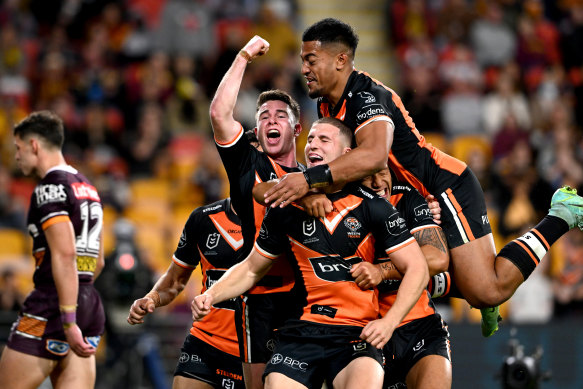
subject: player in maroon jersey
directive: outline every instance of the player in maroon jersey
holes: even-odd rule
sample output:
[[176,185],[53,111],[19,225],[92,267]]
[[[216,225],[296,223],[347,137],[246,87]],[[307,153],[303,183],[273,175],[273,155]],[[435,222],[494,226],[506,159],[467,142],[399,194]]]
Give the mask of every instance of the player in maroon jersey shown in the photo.
[[[255,185],[281,176],[288,172],[299,171],[303,168],[296,160],[296,147],[295,140],[301,131],[299,105],[288,93],[278,90],[272,90],[261,93],[257,101],[256,124],[255,132],[262,150],[257,150],[249,141],[241,124],[234,119],[233,112],[245,70],[249,61],[268,51],[268,45],[264,40],[255,36],[244,47],[234,60],[229,70],[224,76],[211,103],[210,116],[216,144],[229,179],[230,193],[234,208],[241,220],[244,242],[243,250],[247,255],[251,250],[266,209],[252,198],[252,190]],[[263,387],[262,376],[265,365],[270,358],[273,351],[273,329],[282,324],[287,313],[286,308],[293,296],[289,295],[293,285],[293,275],[288,263],[284,260],[278,262],[262,280],[243,297],[243,319],[239,329],[239,340],[246,384],[248,388],[258,389]]]
[[275,205],[286,205],[305,194],[311,188],[361,179],[385,167],[387,162],[399,179],[408,182],[426,196],[431,194],[439,200],[442,211],[442,227],[447,237],[450,250],[450,267],[454,282],[452,286],[474,307],[482,308],[482,334],[490,337],[498,328],[498,305],[510,298],[518,287],[524,282],[540,262],[552,244],[571,228],[583,228],[583,199],[570,188],[559,189],[552,198],[549,214],[536,226],[519,238],[509,243],[497,254],[495,248],[483,193],[478,180],[466,164],[446,154],[425,141],[396,93],[367,74],[353,68],[358,38],[350,26],[336,19],[326,18],[305,29],[302,39],[302,73],[306,79],[310,97],[318,99],[318,113],[320,117],[335,117],[344,121],[353,131],[357,147],[351,152],[330,163],[309,169],[302,174],[292,173],[284,176],[278,184],[266,193],[266,200]]
[[[364,187],[353,185],[329,194],[334,210],[325,218],[312,218],[296,203],[287,208],[272,208],[267,212],[253,250],[246,260],[235,266],[218,282],[203,294],[192,300],[193,317],[196,321],[208,314],[210,305],[238,295],[258,281],[283,252],[294,268],[298,296],[293,305],[286,307],[293,313],[284,326],[278,330],[278,341],[274,354],[266,368],[266,388],[295,387],[319,387],[324,380],[334,383],[334,387],[355,388],[380,388],[382,383],[381,355],[377,352],[389,339],[393,331],[418,299],[428,279],[427,265],[419,247],[405,226],[397,211],[386,201]],[[374,254],[378,249],[390,255],[393,262],[404,275],[397,298],[391,309],[382,319],[378,319],[378,304],[375,290],[362,290],[355,283],[349,271],[352,265],[374,260]],[[349,129],[338,120],[327,117],[315,123],[309,133],[305,156],[310,167],[325,163],[350,150],[351,134]]]
[[[243,240],[239,218],[233,211],[230,199],[226,199],[195,209],[191,214],[185,225],[170,266],[147,295],[132,304],[127,321],[131,324],[141,324],[147,314],[152,313],[158,307],[168,305],[183,290],[194,269],[200,264],[203,277],[202,294],[215,283],[230,267],[244,259],[243,252]],[[190,388],[202,389],[215,387],[241,389],[245,387],[244,383],[235,323],[237,315],[241,314],[240,297],[214,306],[209,314],[203,321],[194,322],[184,343],[174,375],[173,389]]]
[[17,320],[12,327],[7,344],[0,361],[0,388],[37,388],[49,375],[54,387],[93,388],[96,371],[94,354],[104,329],[105,316],[99,295],[93,286],[93,282],[104,266],[102,238],[103,212],[98,192],[92,184],[72,166],[67,165],[61,150],[64,140],[64,130],[62,120],[50,111],[34,112],[14,127],[15,158],[23,174],[38,176],[40,180],[31,197],[27,224],[29,232],[33,239],[33,254],[36,264],[33,277],[34,289],[27,297]]

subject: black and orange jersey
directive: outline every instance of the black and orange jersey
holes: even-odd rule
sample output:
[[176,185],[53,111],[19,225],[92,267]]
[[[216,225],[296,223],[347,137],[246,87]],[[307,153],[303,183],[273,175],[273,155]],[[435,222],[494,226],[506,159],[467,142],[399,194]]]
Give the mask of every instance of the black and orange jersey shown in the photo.
[[374,121],[388,121],[394,125],[394,134],[392,146],[388,158],[389,167],[395,172],[399,180],[408,182],[416,188],[425,197],[428,193],[439,194],[452,182],[458,178],[467,167],[465,163],[450,156],[426,142],[425,138],[420,134],[398,95],[392,90],[370,76],[366,73],[355,70],[350,76],[342,96],[337,104],[331,109],[330,104],[323,98],[318,99],[318,117],[334,117],[344,121],[351,128],[355,134],[365,125]]
[[[304,168],[299,163],[297,168],[290,168],[279,165],[265,153],[259,151],[249,143],[248,139],[244,135],[244,130],[242,125],[240,131],[232,141],[225,143],[215,141],[229,180],[230,194],[234,208],[242,222],[243,237],[245,242],[243,251],[248,254],[251,250],[265,214],[265,207],[255,201],[252,195],[252,189],[256,184],[278,178],[289,172],[300,171]],[[268,293],[289,291],[293,286],[292,270],[285,261],[279,261],[261,281],[247,293]]]
[[[239,219],[232,209],[230,199],[225,199],[205,206],[199,207],[192,212],[185,225],[176,250],[173,256],[173,262],[179,266],[193,270],[200,263],[203,277],[201,294],[215,283],[229,268],[245,259],[243,252],[243,238]],[[232,355],[239,356],[239,350],[235,324],[236,299],[233,299],[214,305],[209,315],[199,322],[194,322],[190,333],[214,347]]]
[[33,254],[36,264],[33,280],[35,286],[54,285],[51,263],[51,254],[44,231],[49,227],[60,222],[72,222],[75,237],[77,270],[79,278],[79,282],[88,283],[92,282],[100,253],[101,241],[101,233],[103,225],[103,211],[101,201],[97,190],[84,176],[71,166],[65,165],[51,168],[35,188],[31,196],[30,205],[27,221],[29,234],[33,237]]
[[[405,220],[406,226],[412,233],[427,228],[440,228],[434,221],[426,201],[416,189],[404,182],[395,181],[393,176],[393,182],[390,201],[396,208]],[[381,315],[385,315],[386,313],[395,302],[398,288],[401,282],[400,280],[388,280],[381,282],[378,287],[379,293],[379,303]],[[427,290],[425,290],[416,303],[403,320],[400,325],[431,315],[435,313],[435,307]],[[390,259],[384,256],[377,259],[380,262]]]
[[328,325],[338,325],[363,326],[371,320],[378,318],[379,309],[376,290],[362,290],[357,286],[349,272],[352,265],[364,261],[372,262],[376,251],[383,250],[387,255],[415,241],[405,226],[404,221],[392,205],[366,188],[351,184],[341,191],[327,196],[333,203],[333,211],[324,218],[313,219],[299,206],[294,204],[284,208],[270,208],[267,212],[255,245],[256,250],[265,257],[273,259],[284,253],[294,269],[296,276],[296,289],[298,293],[298,305],[291,318]]

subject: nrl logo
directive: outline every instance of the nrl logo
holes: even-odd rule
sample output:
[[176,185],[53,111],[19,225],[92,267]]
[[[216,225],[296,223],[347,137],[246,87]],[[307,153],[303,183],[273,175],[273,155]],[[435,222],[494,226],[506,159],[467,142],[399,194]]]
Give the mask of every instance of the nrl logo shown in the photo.
[[213,233],[208,235],[206,245],[208,249],[212,249],[216,247],[217,246],[220,239],[220,234],[218,233]]
[[316,229],[315,219],[311,219],[309,220],[304,220],[303,223],[303,231],[304,235],[309,236],[313,235]]

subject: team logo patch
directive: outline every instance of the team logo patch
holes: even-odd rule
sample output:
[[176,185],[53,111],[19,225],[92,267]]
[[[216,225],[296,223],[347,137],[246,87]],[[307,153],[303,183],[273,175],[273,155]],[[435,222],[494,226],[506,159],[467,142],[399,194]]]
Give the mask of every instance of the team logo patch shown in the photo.
[[376,102],[376,97],[369,92],[363,91],[360,92],[358,92],[357,95],[365,100],[365,104],[370,104]]
[[304,235],[309,236],[313,235],[316,230],[316,226],[315,219],[311,219],[307,220],[304,220],[303,223],[303,231]]
[[424,339],[421,340],[421,341],[416,344],[413,348],[413,351],[416,352],[422,349],[424,345]]
[[367,343],[365,342],[359,342],[355,344],[353,344],[353,348],[355,352],[361,352],[366,350],[367,348]]
[[57,340],[49,339],[48,339],[46,343],[46,349],[50,352],[54,354],[59,356],[63,356],[67,354],[69,350],[69,344],[66,342]]
[[85,337],[85,341],[95,348],[97,348],[100,342],[101,338],[101,336],[92,336],[88,337]]
[[229,389],[233,389],[235,386],[235,382],[232,380],[228,378],[223,378],[222,381],[222,385],[221,383],[222,388]]
[[360,238],[360,233],[356,231],[361,228],[361,223],[354,217],[349,217],[344,220],[344,225],[349,229],[348,233],[348,237],[353,238]]
[[208,249],[212,249],[216,247],[217,246],[220,239],[220,234],[218,233],[213,233],[208,235],[206,245]]

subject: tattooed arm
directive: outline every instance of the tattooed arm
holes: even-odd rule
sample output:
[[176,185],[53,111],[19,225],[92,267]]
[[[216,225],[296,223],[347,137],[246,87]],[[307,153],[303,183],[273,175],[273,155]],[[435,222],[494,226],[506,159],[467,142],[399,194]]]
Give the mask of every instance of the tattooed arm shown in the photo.
[[432,276],[448,270],[449,262],[449,251],[447,246],[445,234],[441,228],[436,226],[425,228],[413,232],[413,235],[417,241],[426,259],[429,270],[429,275]]

